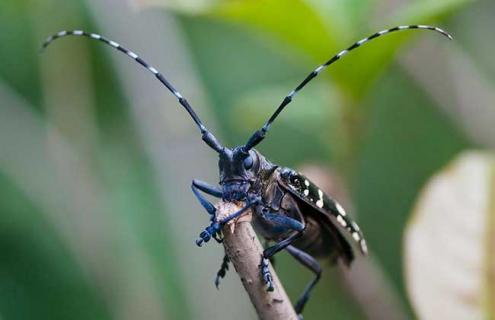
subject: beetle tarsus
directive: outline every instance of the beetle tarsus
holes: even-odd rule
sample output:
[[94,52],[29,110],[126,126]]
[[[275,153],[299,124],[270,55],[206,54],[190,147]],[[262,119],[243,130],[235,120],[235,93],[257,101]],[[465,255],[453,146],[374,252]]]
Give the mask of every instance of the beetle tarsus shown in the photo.
[[262,257],[260,265],[260,270],[261,276],[266,285],[266,289],[270,292],[274,291],[273,280],[271,273],[269,269],[269,259]]
[[220,230],[221,226],[219,222],[214,222],[203,231],[199,234],[200,239],[196,240],[196,244],[201,247],[203,243],[207,243],[212,237],[219,242],[221,241],[217,236],[217,234]]
[[225,254],[220,268],[219,271],[218,271],[214,282],[217,289],[219,289],[220,280],[224,278],[229,268],[229,266],[230,260],[226,254]]

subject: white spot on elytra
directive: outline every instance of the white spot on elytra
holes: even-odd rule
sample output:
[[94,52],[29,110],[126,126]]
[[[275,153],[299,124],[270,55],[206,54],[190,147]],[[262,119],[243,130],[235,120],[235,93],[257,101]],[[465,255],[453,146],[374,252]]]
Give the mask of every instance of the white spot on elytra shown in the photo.
[[360,241],[360,243],[361,251],[365,254],[369,253],[368,252],[366,241],[364,239]]
[[308,196],[309,194],[309,189],[305,189],[303,192],[305,196]]
[[336,207],[338,211],[342,216],[346,216],[346,212],[345,211],[339,203],[336,203]]
[[305,180],[304,183],[306,186],[309,186],[310,184],[308,180]]
[[353,221],[352,224],[352,228],[353,226],[354,230],[359,232],[360,230],[359,226]]
[[316,203],[316,205],[320,208],[322,208],[324,204],[323,197],[323,193],[319,188],[318,190],[319,199]]
[[344,218],[340,215],[337,216],[337,221],[343,226],[341,227],[346,227],[347,225],[346,220],[345,222]]
[[352,234],[352,238],[353,237],[355,241],[359,241],[360,239],[360,237],[358,233],[357,232],[353,232]]

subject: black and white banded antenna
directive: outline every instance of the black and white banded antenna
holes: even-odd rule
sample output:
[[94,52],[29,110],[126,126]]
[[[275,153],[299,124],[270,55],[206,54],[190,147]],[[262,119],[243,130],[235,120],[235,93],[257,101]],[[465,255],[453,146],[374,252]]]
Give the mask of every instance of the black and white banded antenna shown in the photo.
[[329,60],[323,64],[320,65],[315,69],[293,90],[287,95],[275,111],[261,129],[257,130],[250,138],[244,147],[245,151],[251,149],[263,140],[270,127],[273,122],[286,106],[291,102],[295,95],[323,70],[353,50],[372,40],[384,35],[397,31],[412,29],[421,29],[434,31],[439,33],[451,40],[453,39],[451,35],[445,31],[437,27],[425,25],[407,25],[403,26],[398,26],[380,31],[373,34],[356,42],[347,48],[341,51],[335,55]]
[[42,45],[41,50],[43,50],[54,41],[59,38],[67,36],[82,36],[102,42],[127,55],[155,75],[158,80],[177,98],[179,103],[184,107],[200,130],[203,139],[211,148],[220,153],[223,149],[222,145],[221,145],[212,133],[205,127],[200,119],[188,102],[175,88],[158,70],[138,56],[137,54],[132,51],[125,48],[116,42],[108,39],[98,34],[90,33],[80,30],[74,30],[72,31],[61,31],[47,38]]

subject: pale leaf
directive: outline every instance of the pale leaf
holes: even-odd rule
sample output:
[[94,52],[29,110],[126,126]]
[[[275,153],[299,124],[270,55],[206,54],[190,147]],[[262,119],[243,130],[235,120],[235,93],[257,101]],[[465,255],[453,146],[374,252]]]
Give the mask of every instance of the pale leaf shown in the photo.
[[477,152],[466,152],[429,181],[420,196],[405,235],[405,269],[408,292],[417,315],[421,319],[493,319],[495,307],[494,299],[495,281],[494,275],[495,267],[494,251],[495,235],[495,156],[489,153]]

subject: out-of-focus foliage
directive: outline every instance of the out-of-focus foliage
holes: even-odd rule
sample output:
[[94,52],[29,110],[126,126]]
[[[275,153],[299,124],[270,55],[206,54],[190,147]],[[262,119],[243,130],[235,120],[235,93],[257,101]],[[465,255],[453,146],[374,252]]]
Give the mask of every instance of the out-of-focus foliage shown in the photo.
[[[206,17],[229,22],[235,25],[248,27],[264,40],[278,39],[268,45],[274,50],[285,50],[288,45],[314,62],[308,66],[306,73],[313,67],[326,61],[332,56],[356,41],[379,30],[399,24],[429,24],[444,18],[470,0],[451,0],[435,2],[427,1],[420,1],[411,6],[405,6],[392,10],[383,5],[383,9],[392,11],[378,24],[370,19],[376,9],[370,1],[292,1],[290,5],[283,1],[230,1],[218,2],[203,13]],[[360,128],[365,124],[363,119],[369,111],[362,108],[362,102],[378,77],[392,61],[399,48],[423,32],[407,31],[384,37],[357,50],[334,65],[320,77],[327,79],[326,86],[331,86],[338,89],[332,100],[326,99],[328,105],[341,105],[341,108],[332,108],[332,117],[323,114],[327,108],[321,108],[320,119],[324,119],[329,126],[324,136],[333,135],[340,135],[333,152],[340,161],[352,161],[352,146],[362,133]],[[269,95],[257,95],[257,109],[279,104],[281,100],[303,77],[299,75],[290,86],[290,82],[283,93],[278,87],[273,88],[270,98],[266,99]],[[300,126],[317,128],[310,119],[294,117],[284,119],[293,129]],[[266,118],[268,113],[250,113],[257,123],[262,123]],[[244,93],[234,103],[237,109],[246,109]],[[438,42],[447,40],[436,34],[426,34],[427,37],[435,37]],[[303,101],[297,101],[298,97],[294,103],[300,106],[305,105]],[[308,94],[309,99],[314,98],[318,101],[318,96]],[[259,93],[256,91],[245,95],[253,96]],[[169,7],[176,6],[167,2],[163,2]],[[269,87],[262,90],[269,93]],[[230,118],[235,119],[237,112]],[[178,6],[184,12],[184,7]]]
[[[432,174],[466,145],[462,135],[447,121],[442,116],[428,98],[418,93],[418,89],[410,80],[396,72],[389,72],[386,80],[380,83],[373,95],[376,111],[371,114],[368,132],[362,143],[359,165],[354,181],[355,202],[358,207],[359,217],[369,242],[373,244],[373,252],[379,256],[381,262],[396,286],[404,293],[401,258],[403,250],[401,241],[404,227],[418,191],[428,178]],[[388,101],[400,101],[399,105]],[[389,91],[393,85],[394,91]]]
[[[317,63],[321,63],[329,59],[332,53],[335,54],[352,43],[378,30],[397,25],[412,24],[430,24],[452,13],[471,0],[419,1],[392,11],[392,15],[387,15],[384,21],[370,23],[370,18],[377,9],[372,1],[321,1],[301,0],[293,1],[289,4],[282,0],[273,0],[269,1],[257,0],[255,1],[217,1],[204,12],[207,16],[251,27],[262,37],[275,37],[311,58]],[[345,99],[358,99],[366,93],[379,75],[391,61],[398,48],[413,37],[418,36],[417,32],[405,32],[401,34],[396,34],[371,44],[364,50],[355,51],[349,63],[340,63],[332,67],[331,75],[338,87],[347,95]],[[172,7],[178,6],[180,10],[185,11],[184,6],[166,1],[153,1]]]
[[494,298],[495,280],[493,273],[495,269],[495,257],[493,247],[495,240],[495,159],[492,153],[466,152],[430,180],[422,191],[406,231],[405,238],[405,257],[404,264],[409,293],[417,315],[421,319],[445,318],[450,319],[492,319],[495,315],[495,302]]
[[[406,7],[386,18],[388,21],[380,23],[380,27],[370,26],[369,17],[374,8],[371,1],[293,1],[289,7],[284,0],[278,1],[249,1],[225,2],[210,14],[219,16],[228,21],[245,24],[252,26],[266,34],[271,34],[288,43],[320,63],[329,59],[331,54],[335,54],[347,47],[354,42],[377,31],[398,24],[413,24],[419,20],[423,24],[430,23],[468,1],[464,0],[441,1],[436,6],[427,1],[420,2],[411,7]],[[405,32],[401,34],[393,35],[379,42],[370,43],[366,49],[355,52],[349,63],[340,63],[333,66],[330,73],[336,84],[342,91],[347,99],[359,99],[367,92],[377,77],[391,61],[398,48],[414,36],[418,35],[414,32]],[[279,14],[282,9],[284,14]]]
[[[375,31],[398,24],[434,23],[454,33],[454,43],[430,32],[412,31],[386,36],[355,51],[312,82],[279,117],[260,149],[269,159],[284,166],[297,167],[312,161],[333,168],[346,177],[356,217],[368,240],[372,259],[379,270],[387,295],[368,287],[378,305],[380,297],[394,295],[405,317],[412,317],[404,283],[401,240],[412,207],[422,185],[461,150],[481,144],[471,137],[484,136],[488,146],[495,146],[495,141],[481,131],[478,118],[468,116],[471,106],[492,107],[477,97],[488,97],[494,86],[491,31],[483,25],[492,23],[495,6],[491,0],[484,0],[468,5],[468,0],[416,1],[399,5],[388,1],[194,1],[135,0],[135,5],[109,0],[64,1],[46,0],[34,2],[7,0],[0,3],[0,316],[9,319],[33,318],[42,319],[92,318],[103,319],[250,319],[255,317],[233,271],[227,277],[220,292],[215,290],[211,280],[220,262],[222,248],[212,245],[196,250],[193,240],[209,220],[188,189],[192,177],[216,183],[215,155],[203,145],[191,121],[157,81],[124,55],[87,39],[63,39],[38,56],[38,46],[45,37],[64,28],[101,32],[150,60],[189,100],[225,145],[241,144],[273,111],[282,98],[316,66],[355,41]],[[325,274],[305,312],[306,319],[361,319],[368,314],[366,302],[358,302],[346,289],[341,276],[325,264]],[[298,296],[312,275],[283,253],[277,261],[277,270],[293,300]],[[431,85],[415,74],[419,65],[443,80]],[[415,48],[433,48],[441,67]],[[455,86],[466,83],[477,84],[475,97]],[[459,63],[452,51],[473,63]],[[448,96],[458,104],[445,104],[442,98]],[[416,65],[405,58],[412,50]],[[454,68],[459,71],[454,82],[450,80]]]
[[[115,75],[100,47],[93,52],[83,42],[72,50],[62,46],[45,55],[39,55],[40,42],[50,33],[73,26],[91,30],[96,29],[86,18],[87,14],[82,2],[63,3],[43,0],[31,6],[19,1],[3,1],[0,5],[1,46],[0,53],[0,90],[1,126],[0,131],[1,211],[0,314],[7,319],[133,318],[147,314],[157,318],[165,315],[165,304],[170,317],[188,316],[176,263],[167,253],[175,256],[175,247],[168,237],[167,228],[172,228],[164,219],[150,169],[139,142],[135,138]],[[92,116],[78,118],[86,112]],[[57,14],[53,18],[53,8],[57,8]]]

